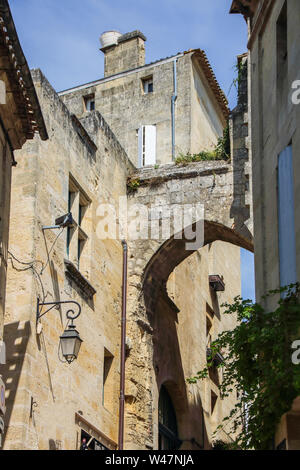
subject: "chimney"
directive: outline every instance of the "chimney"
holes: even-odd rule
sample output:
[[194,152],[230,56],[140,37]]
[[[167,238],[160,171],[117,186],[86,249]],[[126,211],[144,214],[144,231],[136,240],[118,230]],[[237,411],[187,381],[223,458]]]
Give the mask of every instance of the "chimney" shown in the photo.
[[125,71],[130,70],[145,65],[145,47],[144,45],[146,38],[140,31],[136,30],[132,32],[124,34],[123,35],[117,31],[111,31],[105,32],[101,35],[100,40],[102,47],[100,50],[105,54],[105,61],[104,76],[106,77]]

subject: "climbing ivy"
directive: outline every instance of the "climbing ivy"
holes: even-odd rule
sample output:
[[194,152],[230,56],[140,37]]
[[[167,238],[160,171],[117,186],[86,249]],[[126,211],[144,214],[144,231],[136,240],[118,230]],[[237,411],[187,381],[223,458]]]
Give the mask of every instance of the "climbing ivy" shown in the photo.
[[272,448],[274,434],[282,416],[291,409],[294,399],[300,395],[300,365],[294,365],[292,361],[292,345],[293,341],[300,338],[300,284],[297,283],[281,289],[270,291],[265,298],[281,294],[281,299],[277,302],[275,311],[267,311],[259,304],[236,296],[232,305],[224,304],[225,314],[237,316],[237,325],[233,330],[222,332],[213,343],[211,349],[211,355],[208,359],[207,366],[194,377],[188,379],[188,383],[192,384],[207,377],[216,354],[221,353],[224,359],[218,367],[223,367],[223,379],[220,387],[220,395],[222,399],[229,396],[233,391],[239,392],[239,398],[231,412],[217,429],[216,433],[225,426],[230,426],[230,432],[235,440],[235,448],[264,450]]
[[238,92],[238,90],[240,85],[245,75],[247,68],[248,67],[247,62],[239,61],[238,62],[234,67],[234,69],[237,74],[237,75],[233,80],[231,84],[229,89],[228,94],[229,95],[233,86],[235,87]]

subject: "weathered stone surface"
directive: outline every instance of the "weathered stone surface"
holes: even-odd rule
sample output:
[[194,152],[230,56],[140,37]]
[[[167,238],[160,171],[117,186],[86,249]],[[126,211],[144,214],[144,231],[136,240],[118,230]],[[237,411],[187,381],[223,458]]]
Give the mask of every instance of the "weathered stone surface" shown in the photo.
[[[21,170],[14,175],[14,198],[10,242],[11,250],[18,259],[9,268],[8,297],[5,332],[9,348],[9,359],[5,374],[8,387],[8,428],[4,448],[51,448],[74,449],[79,445],[81,428],[76,417],[79,413],[98,432],[116,443],[118,428],[120,324],[122,281],[122,252],[120,240],[98,239],[97,232],[100,217],[96,210],[101,202],[118,207],[120,195],[131,209],[137,202],[152,211],[147,214],[147,222],[169,222],[166,214],[160,215],[160,209],[180,203],[188,204],[203,203],[205,207],[205,239],[202,248],[186,251],[186,238],[175,239],[172,226],[167,240],[150,238],[139,240],[129,239],[127,333],[131,346],[126,362],[125,448],[130,449],[158,448],[158,405],[161,386],[167,387],[176,411],[179,437],[184,449],[210,448],[213,432],[236,399],[234,395],[224,402],[218,397],[213,410],[212,392],[218,396],[217,375],[194,386],[187,386],[186,379],[206,364],[207,326],[210,314],[212,339],[221,330],[235,325],[235,318],[224,317],[221,303],[230,302],[240,293],[240,245],[251,249],[251,232],[245,228],[249,218],[245,201],[246,181],[241,181],[245,154],[235,165],[224,162],[202,162],[182,167],[172,164],[137,171],[124,150],[136,157],[136,125],[140,126],[143,115],[163,126],[158,148],[162,161],[170,163],[170,99],[173,89],[173,65],[170,59],[153,70],[158,79],[157,97],[161,107],[149,103],[152,97],[141,96],[139,86],[146,69],[137,71],[135,78],[131,75],[76,92],[58,96],[40,72],[36,70],[33,75],[50,137],[49,142],[43,143],[37,138],[20,153]],[[215,143],[225,119],[206,85],[193,82],[196,91],[187,85],[192,75],[198,80],[197,66],[190,52],[182,56],[178,64],[178,141],[182,138],[187,151],[198,145],[198,131],[191,137],[191,117],[202,128],[204,140],[199,143],[199,149]],[[36,331],[36,296],[49,300],[78,300],[82,307],[82,314],[75,323],[84,341],[77,361],[70,366],[61,363],[58,356],[58,339],[65,326],[64,308],[52,311],[42,318],[43,332],[37,338]],[[73,215],[78,222],[81,204],[85,204],[81,228],[88,236],[78,265],[78,252],[74,243],[80,228],[74,227],[69,245],[69,259],[96,292],[91,299],[82,291],[82,286],[66,277],[64,260],[67,256],[67,232],[42,231],[42,227],[53,223],[57,217],[68,212],[69,190]],[[214,132],[195,100],[191,103],[191,94],[199,94],[210,102]],[[83,93],[96,92],[96,112],[82,113]],[[218,294],[211,290],[208,279],[211,274],[223,275],[226,291]],[[108,379],[104,388],[104,362],[109,352],[114,357]],[[135,193],[127,194],[128,178],[140,178],[140,186]],[[25,271],[20,269],[21,262],[32,262]],[[21,217],[23,221],[21,238],[18,225]],[[31,413],[31,396],[36,405]],[[138,94],[133,101],[132,90]],[[106,119],[106,111],[112,120]]]
[[[224,116],[224,111],[219,105],[213,90],[200,63],[197,50],[190,51],[149,64],[144,65],[136,54],[141,47],[142,38],[136,38],[130,41],[112,47],[105,51],[106,67],[110,67],[108,63],[113,63],[114,75],[80,87],[59,93],[60,97],[72,112],[81,117],[86,114],[84,100],[86,96],[95,95],[95,107],[103,116],[113,131],[132,162],[138,166],[138,129],[144,125],[156,125],[156,161],[157,165],[172,162],[172,125],[171,100],[174,93],[174,61],[176,61],[177,95],[175,106],[175,150],[176,156],[189,152],[196,153],[202,150],[211,149],[217,142],[218,137],[222,135],[227,116]],[[153,93],[143,93],[143,78],[153,77]],[[132,62],[131,53],[134,53],[136,60]],[[130,49],[126,55],[122,48]]]

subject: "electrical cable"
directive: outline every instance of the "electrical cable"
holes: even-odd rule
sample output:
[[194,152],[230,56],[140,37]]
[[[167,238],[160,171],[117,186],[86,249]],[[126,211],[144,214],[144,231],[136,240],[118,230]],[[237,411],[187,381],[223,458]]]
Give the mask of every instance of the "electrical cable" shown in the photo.
[[56,237],[49,251],[48,253],[47,251],[48,258],[47,262],[44,267],[44,264],[42,268],[42,269],[40,273],[42,275],[44,271],[48,265],[50,260],[50,255],[58,239],[63,232],[64,230],[64,226],[62,229]]
[[[31,269],[38,279],[39,282],[41,287],[42,293],[43,302],[44,302],[46,297],[44,287],[42,281],[41,276],[37,270],[34,265],[34,263],[41,263],[43,267],[43,262],[42,262],[38,260],[34,260],[30,262],[25,262],[18,259],[14,254],[9,251],[8,251],[13,269],[14,269],[19,272],[23,272]],[[21,269],[19,269],[14,265],[13,260],[24,266],[27,266],[27,268]]]

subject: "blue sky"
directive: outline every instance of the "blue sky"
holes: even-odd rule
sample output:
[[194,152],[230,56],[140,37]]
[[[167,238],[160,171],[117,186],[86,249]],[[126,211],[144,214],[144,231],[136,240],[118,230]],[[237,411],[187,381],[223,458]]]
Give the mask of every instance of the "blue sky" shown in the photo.
[[[201,48],[205,50],[219,82],[226,95],[236,75],[235,68],[236,56],[246,51],[247,33],[246,23],[241,15],[228,15],[232,0],[150,0],[9,0],[15,23],[24,52],[31,68],[40,68],[54,87],[58,91],[103,77],[103,55],[100,51],[99,37],[103,31],[115,29],[123,33],[139,29],[146,35],[146,63],[165,57],[193,48]],[[242,250],[243,297],[254,298],[253,279],[253,256]],[[235,106],[236,98],[235,88],[233,86],[228,97],[231,109]]]

